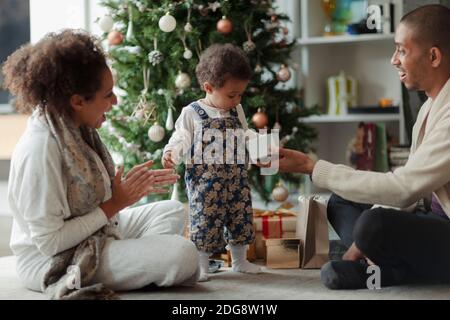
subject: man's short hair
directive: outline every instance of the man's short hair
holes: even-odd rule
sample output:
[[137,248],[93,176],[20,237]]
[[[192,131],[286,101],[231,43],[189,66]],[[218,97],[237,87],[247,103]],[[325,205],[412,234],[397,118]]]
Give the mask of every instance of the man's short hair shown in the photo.
[[444,55],[450,57],[450,9],[443,5],[428,5],[422,6],[410,12],[403,17],[400,22],[412,28],[414,33],[414,39],[422,45],[433,47],[438,47]]

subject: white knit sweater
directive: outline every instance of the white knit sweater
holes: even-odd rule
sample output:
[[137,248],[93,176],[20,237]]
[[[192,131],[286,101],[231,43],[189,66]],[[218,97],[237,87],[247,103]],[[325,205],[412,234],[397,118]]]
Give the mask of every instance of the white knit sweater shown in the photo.
[[[14,254],[20,256],[24,254],[35,257],[50,257],[60,252],[73,247],[108,223],[108,219],[100,207],[83,216],[69,219],[70,211],[67,199],[66,184],[61,164],[62,158],[56,142],[45,123],[34,113],[28,121],[27,128],[17,145],[12,157],[8,188],[8,198],[14,219],[10,245]],[[105,201],[111,197],[111,190],[109,178],[100,159],[96,160],[103,172],[106,190]]]
[[378,204],[402,208],[410,206],[423,197],[429,196],[433,191],[446,214],[450,217],[450,78],[436,98],[427,100],[420,111],[413,129],[411,152],[407,164],[393,172],[384,173],[361,171],[342,165],[336,165],[323,160],[317,162],[313,171],[312,180],[316,186],[330,190],[342,197],[354,202]]

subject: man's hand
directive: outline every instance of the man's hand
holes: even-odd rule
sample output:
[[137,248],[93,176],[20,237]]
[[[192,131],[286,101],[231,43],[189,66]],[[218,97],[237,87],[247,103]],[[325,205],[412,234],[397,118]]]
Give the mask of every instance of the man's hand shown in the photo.
[[279,159],[277,163],[261,164],[257,164],[261,167],[274,167],[278,166],[280,172],[284,172],[297,173],[312,174],[316,162],[311,159],[305,154],[301,152],[289,149],[279,148],[278,152],[279,154]]

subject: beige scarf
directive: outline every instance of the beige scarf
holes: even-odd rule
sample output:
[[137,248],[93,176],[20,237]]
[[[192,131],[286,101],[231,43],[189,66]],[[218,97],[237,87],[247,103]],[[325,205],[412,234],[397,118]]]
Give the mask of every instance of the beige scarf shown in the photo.
[[[103,202],[106,190],[101,171],[95,159],[95,153],[100,157],[112,181],[114,177],[114,166],[112,158],[100,138],[96,130],[84,127],[77,128],[70,117],[61,115],[53,116],[48,111],[44,111],[45,119],[52,134],[56,140],[62,156],[62,172],[66,177],[68,202],[71,214],[71,218],[84,215],[92,211]],[[49,268],[44,277],[42,285],[43,291],[52,299],[116,299],[115,293],[101,284],[92,284],[91,281],[97,270],[103,246],[107,237],[111,236],[107,225],[76,246],[60,253],[53,257]]]

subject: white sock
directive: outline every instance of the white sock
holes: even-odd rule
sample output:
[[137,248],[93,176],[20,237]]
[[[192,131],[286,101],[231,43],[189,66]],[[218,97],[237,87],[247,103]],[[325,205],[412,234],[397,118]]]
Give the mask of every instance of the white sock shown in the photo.
[[200,282],[204,282],[209,280],[208,274],[209,268],[209,258],[210,254],[206,252],[202,251],[198,251],[199,255],[199,261],[200,275],[198,281]]
[[255,274],[261,272],[261,268],[259,266],[249,262],[247,259],[247,253],[248,245],[228,245],[231,252],[232,264],[232,270],[238,272],[247,273],[251,273]]

